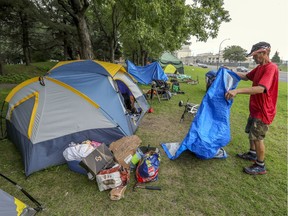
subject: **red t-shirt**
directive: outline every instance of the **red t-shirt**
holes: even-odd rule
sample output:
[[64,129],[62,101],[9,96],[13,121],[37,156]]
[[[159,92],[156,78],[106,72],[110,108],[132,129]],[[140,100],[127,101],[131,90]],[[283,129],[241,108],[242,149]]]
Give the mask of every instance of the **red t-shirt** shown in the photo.
[[250,103],[249,107],[250,111],[250,117],[255,118],[261,119],[262,122],[266,124],[271,124],[276,114],[276,105],[278,94],[278,85],[279,75],[278,66],[271,62],[263,65],[259,65],[245,76],[253,82],[252,86],[263,86],[265,89],[263,93],[251,95],[250,98]]

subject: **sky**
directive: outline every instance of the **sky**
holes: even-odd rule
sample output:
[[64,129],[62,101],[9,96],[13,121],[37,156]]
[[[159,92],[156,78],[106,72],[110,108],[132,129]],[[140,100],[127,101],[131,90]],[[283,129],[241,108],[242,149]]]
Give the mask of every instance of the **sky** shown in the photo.
[[[274,57],[275,51],[279,52],[280,59],[284,60],[288,60],[288,20],[287,16],[288,10],[288,0],[273,0],[275,1],[267,0],[224,0],[224,6],[225,10],[228,10],[231,18],[230,22],[221,24],[217,38],[213,39],[208,39],[207,42],[197,42],[196,37],[191,38],[192,43],[190,47],[193,56],[202,53],[211,52],[215,54],[219,53],[219,48],[221,43],[221,50],[228,46],[237,45],[250,52],[252,45],[261,41],[269,42],[271,46],[270,58]],[[187,3],[192,0],[186,0]]]

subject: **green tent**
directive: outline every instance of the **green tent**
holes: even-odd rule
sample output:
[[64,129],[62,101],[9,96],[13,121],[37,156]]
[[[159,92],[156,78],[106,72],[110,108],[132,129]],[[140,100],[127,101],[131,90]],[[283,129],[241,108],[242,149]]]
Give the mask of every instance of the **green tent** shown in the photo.
[[183,62],[170,53],[169,52],[165,52],[165,54],[164,52],[160,58],[159,58],[158,62],[160,63],[161,67],[164,67],[170,64],[174,66],[180,74],[184,74],[184,71]]

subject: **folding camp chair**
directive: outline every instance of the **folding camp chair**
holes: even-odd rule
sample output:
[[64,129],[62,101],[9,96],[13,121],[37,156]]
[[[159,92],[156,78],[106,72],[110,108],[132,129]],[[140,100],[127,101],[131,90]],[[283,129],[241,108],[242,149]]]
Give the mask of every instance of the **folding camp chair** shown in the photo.
[[191,116],[195,117],[196,114],[200,105],[198,104],[196,104],[188,102],[190,100],[188,99],[185,105],[182,100],[180,101],[178,105],[179,105],[179,107],[185,106],[184,107],[184,111],[180,119],[180,123],[184,121],[185,114],[188,113],[189,115],[189,113],[193,115]]
[[166,82],[161,80],[153,80],[152,85],[157,92],[157,94],[161,100],[167,100],[171,99],[170,85]]
[[153,80],[151,84],[151,88],[146,94],[146,98],[151,100],[155,97],[153,96],[157,96],[159,103],[161,103],[161,100],[167,100],[171,99],[171,92],[169,90],[170,87],[169,84],[163,81],[159,80]]

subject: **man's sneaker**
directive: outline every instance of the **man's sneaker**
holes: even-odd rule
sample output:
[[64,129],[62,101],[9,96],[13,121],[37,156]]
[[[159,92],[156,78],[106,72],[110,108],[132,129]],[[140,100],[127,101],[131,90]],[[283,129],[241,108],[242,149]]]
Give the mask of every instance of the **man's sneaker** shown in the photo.
[[253,175],[259,175],[266,174],[267,171],[266,170],[265,166],[261,166],[255,163],[253,165],[249,167],[245,167],[243,170],[245,173]]
[[256,154],[253,154],[249,152],[245,152],[247,153],[241,153],[237,154],[237,156],[243,159],[251,161],[256,162],[257,158]]

